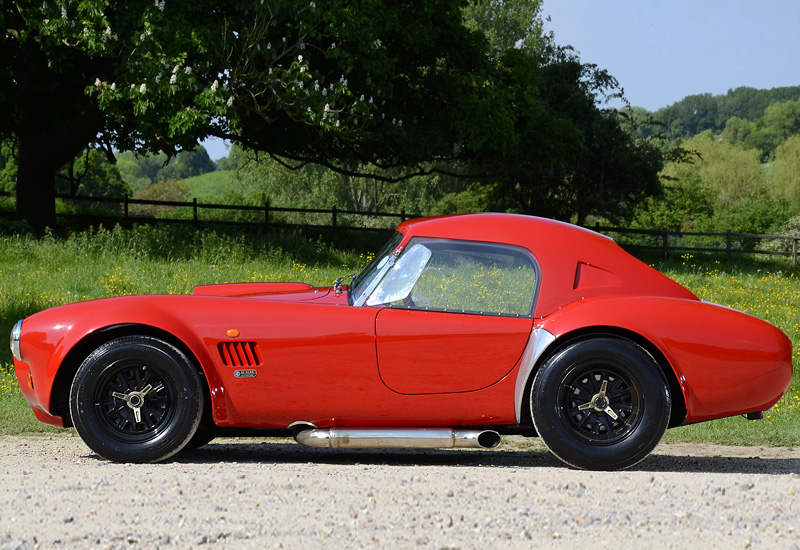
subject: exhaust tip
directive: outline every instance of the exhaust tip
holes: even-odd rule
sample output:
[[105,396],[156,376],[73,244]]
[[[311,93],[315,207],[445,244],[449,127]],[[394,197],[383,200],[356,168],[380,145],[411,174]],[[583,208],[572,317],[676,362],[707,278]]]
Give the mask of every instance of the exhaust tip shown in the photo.
[[486,448],[495,448],[499,446],[502,440],[501,436],[498,432],[491,430],[487,430],[480,433],[478,437],[478,442],[481,447]]

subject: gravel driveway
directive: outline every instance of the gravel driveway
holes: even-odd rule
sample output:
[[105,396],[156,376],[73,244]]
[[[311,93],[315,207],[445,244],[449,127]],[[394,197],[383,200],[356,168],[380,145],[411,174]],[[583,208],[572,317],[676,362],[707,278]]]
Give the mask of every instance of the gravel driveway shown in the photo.
[[498,450],[353,451],[304,448],[287,440],[251,439],[219,440],[167,463],[152,465],[114,464],[98,458],[73,434],[42,437],[0,437],[0,550],[43,548],[475,548],[580,548],[585,546],[623,548],[800,548],[800,450],[664,444],[638,466],[622,472],[604,473],[577,471],[565,467],[541,447],[521,449],[516,439]]

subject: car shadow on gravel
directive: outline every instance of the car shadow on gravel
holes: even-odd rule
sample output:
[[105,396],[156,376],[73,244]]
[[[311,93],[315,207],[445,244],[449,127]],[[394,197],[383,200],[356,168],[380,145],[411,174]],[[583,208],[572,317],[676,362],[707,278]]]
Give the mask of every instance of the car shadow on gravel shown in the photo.
[[[541,468],[569,468],[548,451],[420,449],[325,449],[303,447],[294,443],[249,442],[244,443],[220,441],[191,451],[184,451],[174,458],[173,462],[194,464],[215,463],[310,463],[340,465],[440,466],[479,466]],[[654,472],[757,474],[785,475],[790,474],[800,474],[800,458],[733,457],[717,456],[681,456],[662,454],[653,454],[627,471]]]

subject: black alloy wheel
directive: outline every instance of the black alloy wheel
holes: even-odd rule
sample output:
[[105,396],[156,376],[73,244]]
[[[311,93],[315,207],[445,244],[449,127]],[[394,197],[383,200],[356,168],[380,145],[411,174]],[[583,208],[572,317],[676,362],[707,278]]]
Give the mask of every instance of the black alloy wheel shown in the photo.
[[81,365],[72,384],[70,396],[70,408],[75,428],[86,444],[100,456],[117,462],[156,462],[168,458],[183,448],[196,432],[203,410],[204,395],[199,375],[193,363],[178,349],[165,341],[150,337],[133,336],[113,340],[99,347]]
[[615,470],[630,467],[646,457],[661,439],[669,421],[671,402],[666,380],[660,366],[646,350],[631,341],[612,337],[598,337],[575,342],[548,359],[535,376],[530,395],[532,415],[537,432],[549,449],[562,461],[577,468],[596,470]]

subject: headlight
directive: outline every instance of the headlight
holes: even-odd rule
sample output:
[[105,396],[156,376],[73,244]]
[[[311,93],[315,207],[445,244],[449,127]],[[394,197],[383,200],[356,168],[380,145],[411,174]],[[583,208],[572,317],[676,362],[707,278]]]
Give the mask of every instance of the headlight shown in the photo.
[[10,343],[10,347],[14,358],[21,362],[22,359],[20,349],[20,342],[21,334],[22,320],[19,320],[14,326],[11,333]]

